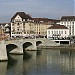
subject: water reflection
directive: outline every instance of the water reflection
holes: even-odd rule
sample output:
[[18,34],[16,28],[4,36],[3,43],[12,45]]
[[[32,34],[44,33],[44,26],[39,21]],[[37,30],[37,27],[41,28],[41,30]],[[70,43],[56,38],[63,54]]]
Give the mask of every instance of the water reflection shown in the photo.
[[32,55],[25,51],[23,55],[23,61],[26,61],[32,58]]
[[8,63],[7,67],[8,65],[7,71],[7,75],[23,75],[23,55],[10,55]]
[[43,50],[37,50],[36,55],[39,56],[41,55],[42,51]]
[[7,71],[7,62],[0,62],[0,75],[6,75]]
[[14,59],[14,57],[13,59],[11,55],[8,55],[8,64],[7,69],[9,69],[16,65],[17,64],[17,60]]
[[66,74],[71,75],[75,75],[75,51],[67,51],[67,54],[65,54],[66,52],[63,54],[65,55],[61,54],[60,60],[61,70],[62,75],[66,75],[64,74],[68,75]]
[[71,51],[67,50],[69,51],[59,50],[51,50],[47,49],[49,50],[43,50],[43,49],[40,51],[28,51],[23,54],[25,55],[9,55],[9,61],[7,62],[0,62],[0,75],[75,75],[75,51]]
[[32,74],[37,75],[35,74],[36,66],[36,51],[28,51],[28,57],[30,55],[32,57],[26,60],[28,61],[24,60],[23,65],[23,74],[26,75],[34,75]]

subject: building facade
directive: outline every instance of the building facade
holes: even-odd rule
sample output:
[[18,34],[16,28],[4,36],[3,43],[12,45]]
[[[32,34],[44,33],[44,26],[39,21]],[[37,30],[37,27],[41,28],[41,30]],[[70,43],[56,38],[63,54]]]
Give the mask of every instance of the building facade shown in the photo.
[[61,20],[60,21],[60,25],[63,25],[67,27],[68,29],[69,27],[69,35],[71,36],[75,36],[75,16],[62,16]]
[[34,20],[35,32],[36,34],[46,36],[47,34],[47,28],[51,27],[51,26],[57,22],[59,21],[57,20],[56,20],[45,18],[33,18]]
[[47,28],[48,28],[54,24],[54,23],[58,21],[56,20],[45,18],[33,18],[29,15],[24,13],[25,12],[17,12],[11,19],[11,37],[24,37],[34,35],[38,36],[39,35],[46,36],[47,34]]
[[4,34],[10,36],[10,23],[0,23],[0,34]]
[[10,37],[10,23],[0,23],[0,40],[6,39]]
[[24,13],[25,12],[17,12],[11,19],[11,37],[22,37],[26,36],[31,33],[31,26],[33,26],[33,20],[29,15]]
[[47,29],[47,38],[56,39],[64,39],[68,37],[69,35],[69,29],[63,25],[56,25],[56,24],[52,26]]

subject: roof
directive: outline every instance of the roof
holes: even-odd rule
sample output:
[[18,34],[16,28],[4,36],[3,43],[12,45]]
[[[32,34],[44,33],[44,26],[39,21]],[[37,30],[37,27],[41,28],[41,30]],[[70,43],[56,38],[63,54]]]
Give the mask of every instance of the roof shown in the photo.
[[29,15],[24,13],[25,12],[18,12],[11,18],[11,22],[13,18],[14,19],[18,14],[22,19],[27,19],[25,20],[30,19],[32,19]]
[[62,15],[61,20],[65,19],[63,20],[70,19],[74,19],[75,21],[75,16],[63,16]]
[[52,26],[47,29],[69,29],[63,25],[56,24]]
[[46,18],[34,18],[33,17],[34,21],[38,22],[43,21],[47,22],[49,20]]
[[34,21],[38,22],[42,21],[46,22],[50,21],[55,22],[60,21],[58,20],[45,18],[34,18],[33,17]]
[[11,23],[0,23],[0,27],[2,24],[3,28],[5,25],[9,25],[10,27]]

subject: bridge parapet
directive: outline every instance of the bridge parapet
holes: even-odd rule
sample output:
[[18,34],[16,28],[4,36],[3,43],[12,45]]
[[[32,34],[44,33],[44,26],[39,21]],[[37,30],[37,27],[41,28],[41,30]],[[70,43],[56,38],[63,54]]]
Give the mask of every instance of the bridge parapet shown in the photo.
[[[58,44],[53,41],[49,39],[44,38],[42,39],[25,39],[15,40],[1,41],[0,42],[0,49],[1,47],[0,52],[0,60],[7,60],[8,59],[7,56],[6,45],[13,44],[17,46],[17,48],[16,48],[9,53],[22,54],[23,54],[23,45],[27,43],[31,43],[31,45],[30,45],[25,49],[30,50],[37,50],[37,47],[36,42],[40,41],[38,42],[42,42],[43,45],[46,46],[58,46]],[[41,43],[39,43],[39,44],[40,44]],[[29,46],[30,46],[30,47],[29,48]]]

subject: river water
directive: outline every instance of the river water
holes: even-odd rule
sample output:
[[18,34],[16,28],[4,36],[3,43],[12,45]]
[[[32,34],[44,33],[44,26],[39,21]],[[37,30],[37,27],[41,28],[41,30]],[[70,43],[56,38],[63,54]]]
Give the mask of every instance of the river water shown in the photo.
[[67,51],[63,50],[62,51],[60,50],[53,50],[47,49],[43,49],[39,51],[27,51],[23,54],[25,55],[11,55],[9,54],[8,58],[9,60],[5,62],[0,62],[0,75],[75,75],[75,51],[71,51],[67,50],[69,51],[65,50]]

